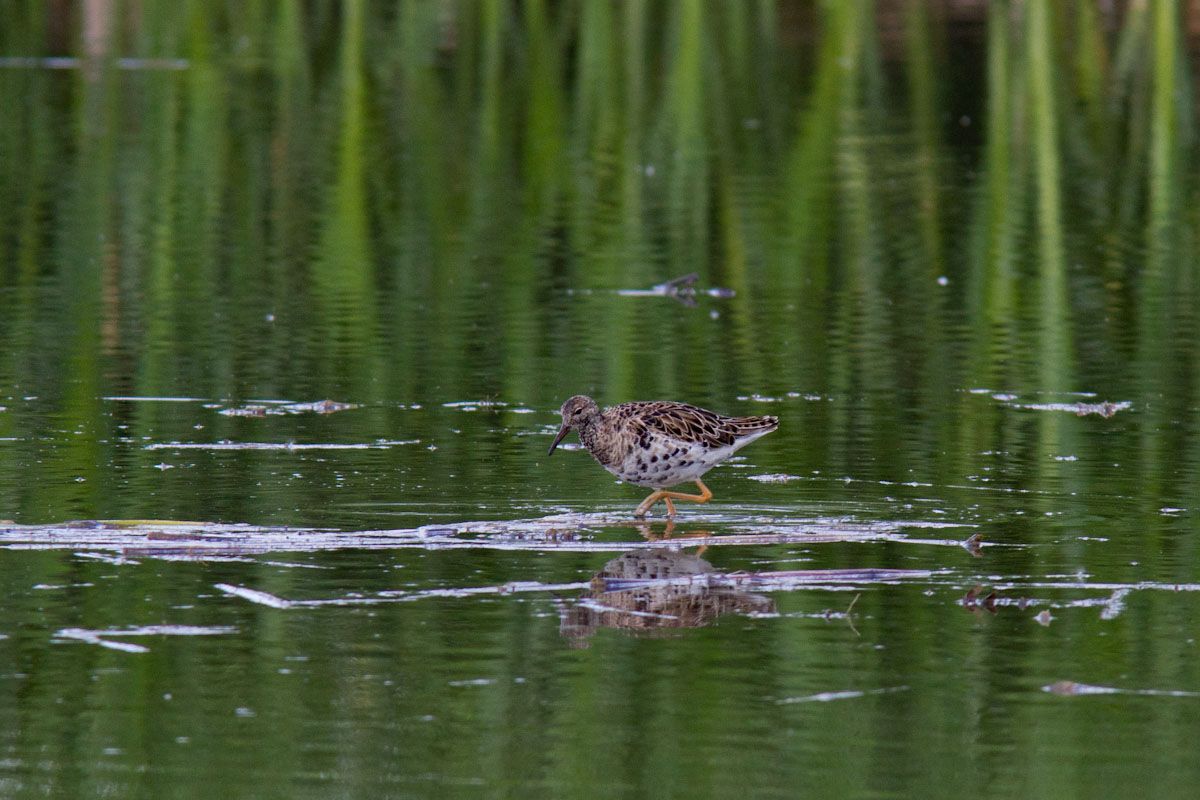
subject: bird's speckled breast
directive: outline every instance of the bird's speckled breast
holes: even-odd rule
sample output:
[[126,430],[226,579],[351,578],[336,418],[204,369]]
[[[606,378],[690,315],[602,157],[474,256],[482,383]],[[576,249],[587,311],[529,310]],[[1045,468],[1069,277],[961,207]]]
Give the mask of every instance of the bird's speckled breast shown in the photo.
[[596,425],[580,431],[581,441],[601,465],[620,480],[639,486],[658,489],[696,480],[737,448],[733,446],[710,449],[698,442],[686,442],[667,436],[636,421],[626,420],[622,422],[604,419]]

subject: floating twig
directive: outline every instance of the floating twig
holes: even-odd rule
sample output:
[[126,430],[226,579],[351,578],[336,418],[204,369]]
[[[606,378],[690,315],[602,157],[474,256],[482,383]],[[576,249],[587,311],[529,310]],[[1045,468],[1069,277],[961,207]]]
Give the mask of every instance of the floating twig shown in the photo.
[[195,636],[228,634],[238,632],[237,628],[230,626],[155,625],[123,629],[110,629],[98,630],[79,628],[64,628],[54,634],[57,638],[99,645],[106,648],[132,653],[149,653],[149,648],[139,644],[111,640],[104,637],[171,636]]

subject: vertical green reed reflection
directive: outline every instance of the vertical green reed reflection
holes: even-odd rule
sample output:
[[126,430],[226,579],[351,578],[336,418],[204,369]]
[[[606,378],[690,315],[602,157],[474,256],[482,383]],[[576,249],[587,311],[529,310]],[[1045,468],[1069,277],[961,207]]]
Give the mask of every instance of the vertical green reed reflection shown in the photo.
[[945,264],[942,243],[942,221],[944,216],[942,187],[945,182],[939,157],[944,151],[941,139],[939,112],[941,105],[938,96],[940,87],[936,77],[939,66],[935,56],[934,32],[928,3],[907,4],[905,32],[907,68],[915,152],[914,176],[917,192],[915,211],[921,239],[925,274],[917,278],[934,279],[944,274]]
[[[1194,341],[1198,332],[1190,299],[1181,304],[1180,299],[1192,296],[1197,285],[1195,274],[1195,213],[1190,220],[1185,218],[1185,178],[1195,163],[1190,150],[1193,129],[1191,95],[1194,90],[1183,61],[1178,23],[1180,10],[1175,2],[1168,0],[1147,9],[1149,29],[1146,43],[1150,49],[1149,167],[1146,179],[1148,214],[1145,226],[1146,262],[1141,284],[1138,311],[1138,366],[1157,381],[1177,388],[1167,396],[1175,399],[1158,404],[1150,411],[1155,424],[1146,428],[1147,433],[1161,427],[1170,427],[1188,411],[1178,402],[1187,396],[1193,404],[1198,396],[1193,376],[1180,368],[1180,363],[1196,364]],[[1169,489],[1174,464],[1180,456],[1162,436],[1143,435],[1140,458],[1145,489],[1156,494]]]
[[837,192],[833,200],[838,206],[845,250],[839,254],[838,266],[844,286],[836,295],[838,304],[832,335],[840,344],[831,360],[832,387],[838,394],[853,395],[860,380],[868,386],[890,386],[893,366],[881,351],[890,314],[886,311],[882,280],[883,256],[881,205],[876,180],[877,167],[866,131],[877,121],[880,111],[867,87],[876,81],[881,68],[870,4],[844,4],[835,29],[841,38],[840,58],[829,67],[846,73],[846,85],[833,112],[840,123],[834,156]]
[[666,108],[661,120],[666,146],[668,184],[667,215],[669,238],[668,260],[673,274],[682,274],[702,262],[707,233],[708,203],[697,203],[695,199],[709,197],[709,142],[704,112],[707,88],[712,85],[705,80],[713,59],[704,57],[705,51],[710,49],[706,39],[707,14],[711,7],[700,0],[684,0],[672,6],[671,38],[667,43],[667,76],[664,88]]
[[1038,243],[1039,314],[1034,327],[1040,332],[1038,384],[1043,391],[1073,390],[1074,374],[1070,359],[1064,246],[1063,242],[1060,155],[1058,127],[1059,104],[1053,77],[1054,65],[1050,3],[1034,2],[1028,5],[1026,33],[1029,43],[1030,117],[1032,136]]
[[[1036,290],[1039,303],[1030,307],[1038,313],[1024,319],[1034,334],[1033,338],[1037,353],[1036,383],[1026,390],[1048,392],[1077,390],[1071,347],[1063,231],[1061,185],[1061,151],[1059,143],[1060,104],[1054,74],[1055,61],[1052,45],[1054,33],[1049,2],[1032,2],[1026,8],[1026,33],[1028,44],[1029,113],[1033,160],[1038,265]],[[1060,474],[1048,456],[1073,452],[1075,442],[1065,439],[1068,429],[1061,414],[1045,414],[1039,418],[1037,447],[1048,455],[1037,461],[1037,472],[1046,476]]]
[[372,397],[371,378],[378,368],[373,343],[376,336],[374,285],[374,256],[368,237],[366,160],[374,151],[366,139],[367,117],[363,2],[350,0],[341,6],[343,15],[339,45],[339,79],[330,99],[337,107],[337,132],[332,157],[336,166],[328,208],[321,226],[319,245],[312,266],[316,334],[322,339],[318,348],[322,359],[343,376],[342,385],[359,397]]

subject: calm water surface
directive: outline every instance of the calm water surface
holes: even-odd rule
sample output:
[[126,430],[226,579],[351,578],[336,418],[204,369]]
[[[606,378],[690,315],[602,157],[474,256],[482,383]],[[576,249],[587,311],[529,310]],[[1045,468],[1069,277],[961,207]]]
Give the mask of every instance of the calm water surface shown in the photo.
[[[396,10],[350,3],[210,11],[201,21],[164,6],[62,20],[34,8],[0,31],[0,105],[0,184],[0,786],[5,797],[245,797],[1067,797],[1190,796],[1197,783],[1200,428],[1193,40],[1169,3],[1098,14],[1092,5],[786,4],[403,4]],[[715,500],[637,525],[630,514],[644,491],[617,483],[576,446],[545,456],[563,399],[581,391],[605,403],[670,397],[730,413],[779,415],[781,426],[706,477]],[[696,283],[673,296],[651,288],[692,272]]]

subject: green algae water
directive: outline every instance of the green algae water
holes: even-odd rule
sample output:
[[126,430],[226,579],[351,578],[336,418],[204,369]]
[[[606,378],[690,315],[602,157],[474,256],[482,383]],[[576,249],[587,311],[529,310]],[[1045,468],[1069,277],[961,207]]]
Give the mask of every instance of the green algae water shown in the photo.
[[[544,3],[287,3],[195,8],[174,4],[8,5],[0,37],[0,621],[0,796],[16,797],[344,797],[1069,797],[1188,796],[1197,784],[1200,436],[1197,240],[1195,12],[1175,4]],[[582,392],[605,404],[670,398],[729,414],[779,416],[780,428],[704,476],[714,499],[634,520],[643,489],[617,483],[570,438],[547,459],[563,399]]]

